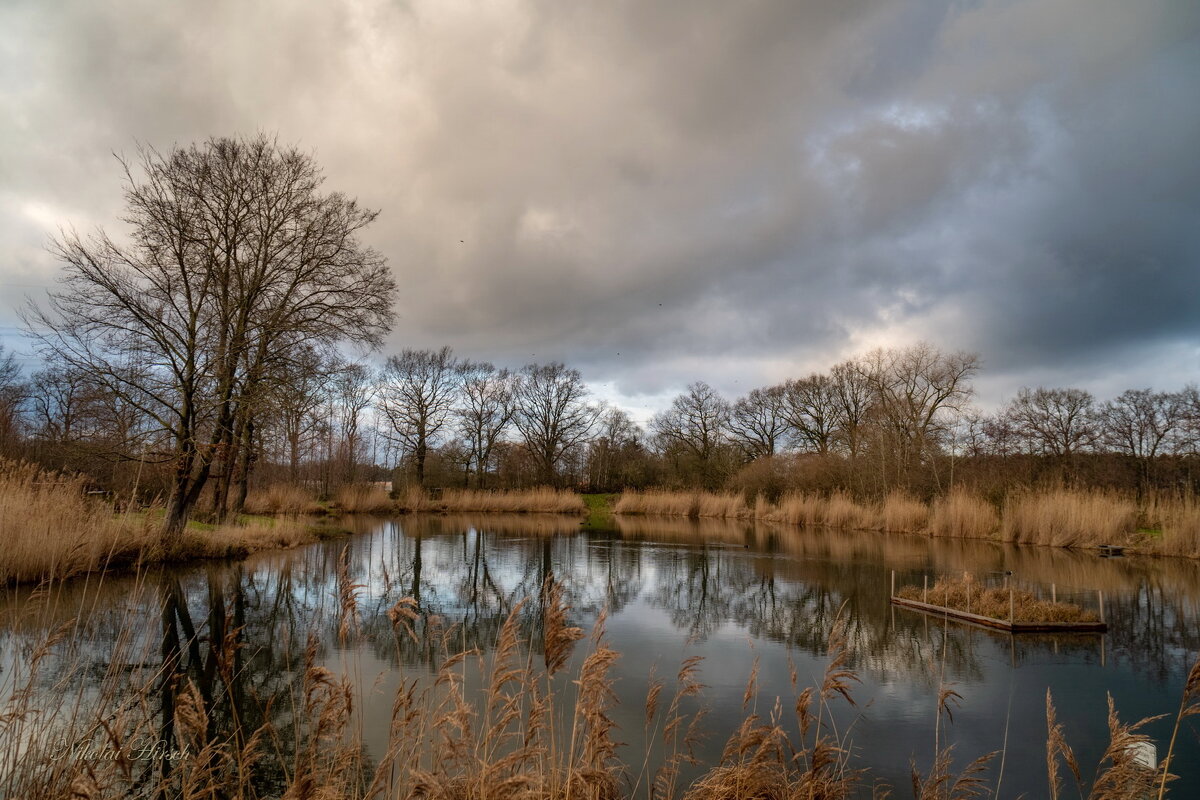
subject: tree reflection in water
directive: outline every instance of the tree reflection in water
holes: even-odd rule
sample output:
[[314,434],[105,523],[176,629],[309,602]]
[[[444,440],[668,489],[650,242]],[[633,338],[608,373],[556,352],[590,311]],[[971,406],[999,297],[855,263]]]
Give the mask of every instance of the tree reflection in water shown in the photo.
[[[173,742],[177,693],[186,679],[204,703],[206,737],[239,752],[266,720],[282,731],[305,729],[300,695],[306,645],[312,636],[317,662],[352,677],[367,700],[403,679],[430,680],[448,651],[438,641],[489,653],[506,618],[523,598],[519,626],[539,656],[546,580],[556,581],[570,610],[568,624],[588,628],[607,607],[613,645],[635,664],[658,659],[693,639],[693,651],[750,669],[750,653],[732,654],[725,645],[741,637],[794,654],[822,658],[835,617],[843,615],[853,667],[874,687],[902,686],[919,703],[936,691],[938,662],[961,684],[985,687],[999,680],[996,663],[1028,669],[1063,663],[1087,670],[1084,682],[1102,693],[1111,682],[1146,681],[1168,696],[1176,691],[1200,643],[1200,564],[1181,560],[1111,559],[1048,549],[874,534],[826,533],[757,523],[617,518],[613,530],[581,532],[577,517],[447,515],[389,520],[356,519],[362,535],[231,563],[72,583],[48,593],[10,592],[0,606],[0,624],[13,642],[33,640],[78,614],[80,629],[72,658],[85,662],[82,678],[108,675],[115,653],[130,653],[128,619],[140,619],[132,630],[158,633],[154,652],[157,736]],[[1103,589],[1112,632],[1102,641],[1092,636],[1010,637],[946,624],[888,605],[888,582],[893,568],[902,582],[927,574],[1011,571],[1024,582],[1058,586],[1062,592]],[[280,736],[253,769],[253,782],[261,793],[282,791],[301,736]],[[645,676],[630,672],[618,693],[631,704],[629,727],[636,729]],[[339,638],[340,603],[350,590],[357,602],[359,636]],[[404,597],[412,598],[412,636],[397,631],[387,613]],[[143,773],[134,785],[149,786],[171,763],[135,764]],[[362,730],[368,755],[388,731]],[[146,670],[126,670],[128,692],[144,683]],[[154,602],[131,602],[142,583],[154,593]],[[783,693],[764,669],[763,693]],[[717,713],[736,702],[720,696],[712,698]],[[50,671],[40,689],[50,692],[55,674]]]

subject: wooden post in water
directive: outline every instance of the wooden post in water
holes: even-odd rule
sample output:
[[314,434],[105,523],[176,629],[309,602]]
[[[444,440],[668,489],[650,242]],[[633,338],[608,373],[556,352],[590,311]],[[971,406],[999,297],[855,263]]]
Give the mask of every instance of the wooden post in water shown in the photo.
[[1098,590],[1098,598],[1100,618],[1100,622],[1102,623],[1106,622],[1105,613],[1104,595],[1102,590]]
[[891,570],[891,585],[889,598],[894,597],[895,595],[895,570]]
[[1052,603],[1057,603],[1056,596],[1056,586],[1053,582],[1051,585]]
[[928,575],[924,575],[923,602],[928,602]]

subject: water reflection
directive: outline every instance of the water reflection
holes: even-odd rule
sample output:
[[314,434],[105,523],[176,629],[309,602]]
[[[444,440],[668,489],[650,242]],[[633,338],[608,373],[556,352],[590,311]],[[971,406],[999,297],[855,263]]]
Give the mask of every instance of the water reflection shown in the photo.
[[[671,672],[685,654],[704,655],[715,729],[723,729],[700,755],[716,761],[725,734],[741,719],[742,686],[755,655],[762,660],[761,690],[765,696],[785,695],[789,663],[807,674],[819,674],[834,618],[843,615],[865,710],[854,725],[862,762],[881,778],[905,786],[910,756],[928,759],[938,680],[954,681],[966,702],[954,729],[961,754],[977,755],[998,748],[1005,725],[1022,735],[1008,741],[1008,761],[1022,768],[1004,778],[1005,791],[1044,792],[1044,691],[1051,686],[1081,760],[1096,760],[1102,747],[1104,693],[1111,692],[1125,718],[1173,711],[1189,661],[1200,647],[1200,565],[1190,561],[1142,558],[1100,559],[1088,554],[916,537],[811,532],[785,526],[705,520],[616,519],[612,531],[581,531],[576,517],[452,515],[396,520],[357,518],[359,535],[294,551],[260,555],[246,561],[69,584],[51,592],[9,591],[0,606],[5,653],[78,616],[77,648],[63,664],[83,661],[98,684],[119,657],[130,688],[153,676],[159,736],[175,737],[173,709],[183,676],[196,686],[206,710],[207,734],[239,748],[268,717],[285,730],[291,725],[307,648],[320,663],[353,676],[365,695],[383,698],[406,676],[429,677],[447,652],[436,641],[449,636],[455,649],[490,649],[505,619],[524,597],[520,624],[538,647],[543,584],[553,576],[572,610],[569,623],[587,628],[607,607],[611,642],[624,655],[618,692],[627,706],[621,737],[633,748],[641,746],[638,717],[651,664]],[[1081,635],[1010,636],[946,624],[887,604],[891,571],[903,582],[928,574],[1013,572],[1014,579],[1032,585],[1055,585],[1061,596],[1103,590],[1111,632],[1105,637]],[[267,794],[281,787],[294,743],[284,738],[255,770],[254,784]],[[386,715],[367,709],[364,743],[375,755],[387,735]],[[413,636],[397,630],[387,612],[404,596],[414,600]],[[1200,755],[1193,736],[1177,763],[1186,774]],[[1177,796],[1200,792],[1200,776],[1184,774]],[[353,599],[355,636],[346,634],[346,600]],[[1161,739],[1166,721],[1148,731]]]

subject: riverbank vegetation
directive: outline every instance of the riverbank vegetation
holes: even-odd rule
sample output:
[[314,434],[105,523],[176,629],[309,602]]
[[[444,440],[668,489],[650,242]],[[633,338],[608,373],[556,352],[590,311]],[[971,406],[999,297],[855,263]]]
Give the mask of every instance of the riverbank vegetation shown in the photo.
[[188,523],[172,549],[165,548],[160,535],[162,509],[116,513],[110,501],[87,497],[84,478],[47,472],[28,464],[0,461],[0,584],[64,579],[74,575],[141,563],[195,559],[241,557],[262,550],[286,547],[317,541],[320,533],[311,521],[293,516],[266,517],[244,516],[220,524]]
[[1058,489],[1015,493],[997,504],[982,495],[959,489],[927,502],[903,492],[892,492],[879,502],[860,502],[847,493],[787,493],[774,503],[760,495],[751,500],[736,492],[721,493],[666,491],[627,492],[621,495],[614,508],[617,514],[753,520],[841,530],[871,530],[1067,547],[1096,547],[1103,544],[1121,545],[1153,554],[1200,557],[1200,506],[1193,497],[1164,494],[1143,497],[1114,491]]
[[[621,717],[643,727],[641,747],[621,746],[614,684],[621,654],[608,645],[603,611],[586,637],[552,578],[537,598],[517,603],[483,651],[457,651],[458,630],[437,628],[412,598],[402,598],[387,611],[383,629],[367,633],[354,586],[345,579],[332,614],[281,658],[290,665],[250,683],[250,672],[241,667],[244,629],[222,614],[196,620],[213,634],[197,637],[178,583],[164,582],[158,598],[130,596],[127,609],[145,608],[163,617],[163,642],[145,636],[133,610],[124,612],[125,631],[98,633],[95,649],[64,639],[65,630],[92,630],[73,620],[29,644],[29,657],[5,672],[0,710],[0,792],[11,797],[275,797],[352,800],[424,797],[442,800],[508,800],[515,798],[622,800],[650,796],[664,800],[851,798],[884,791],[867,767],[872,756],[854,743],[855,725],[844,725],[857,700],[847,638],[840,618],[828,635],[823,674],[806,687],[793,665],[780,698],[762,691],[757,661],[749,667],[739,718],[728,729],[716,730],[705,703],[704,659],[688,657],[670,679],[650,676],[641,709]],[[1109,743],[1093,773],[1072,752],[1047,694],[1047,728],[1013,733],[1047,738],[1044,764],[1005,764],[1004,753],[958,755],[953,750],[951,703],[972,701],[941,683],[929,725],[932,761],[913,765],[912,796],[918,800],[958,800],[989,795],[1003,782],[1005,769],[1047,769],[1047,797],[1062,796],[1066,766],[1092,800],[1169,794],[1174,737],[1155,768],[1146,768],[1133,756],[1144,722],[1122,723],[1109,700]],[[368,715],[374,689],[355,679],[354,646],[367,635],[377,648],[415,648],[422,666],[397,682],[390,715]],[[1176,722],[1200,711],[1199,663],[1190,670]],[[709,736],[723,737],[725,745],[716,763],[700,763],[698,745]],[[367,718],[389,731],[369,753],[364,742]],[[46,684],[73,687],[63,702],[43,703]],[[21,617],[38,620],[41,595]]]

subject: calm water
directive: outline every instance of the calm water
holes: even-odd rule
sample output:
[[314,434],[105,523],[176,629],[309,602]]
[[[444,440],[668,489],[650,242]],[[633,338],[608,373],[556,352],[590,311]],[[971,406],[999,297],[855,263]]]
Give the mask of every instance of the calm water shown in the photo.
[[[729,734],[743,718],[743,692],[755,658],[760,661],[758,709],[768,710],[778,694],[790,709],[789,661],[796,665],[802,686],[820,682],[829,632],[839,612],[846,620],[852,664],[861,681],[852,691],[858,706],[837,705],[837,721],[852,743],[857,764],[908,797],[910,759],[924,770],[932,760],[938,683],[949,683],[963,698],[945,735],[961,762],[1005,747],[1001,797],[1043,796],[1045,791],[1045,694],[1050,688],[1071,745],[1089,777],[1107,743],[1106,698],[1111,694],[1123,721],[1175,712],[1188,668],[1200,649],[1200,563],[1160,559],[1102,559],[1091,554],[867,533],[823,533],[747,523],[642,519],[616,522],[614,530],[582,530],[577,518],[478,516],[354,520],[361,532],[352,537],[245,561],[69,586],[37,613],[29,613],[28,592],[9,592],[0,606],[4,659],[20,658],[20,645],[61,620],[81,613],[90,633],[80,656],[93,667],[83,675],[102,674],[122,620],[136,619],[148,653],[159,652],[160,602],[130,598],[174,597],[201,638],[220,625],[243,626],[242,666],[250,681],[247,697],[266,698],[295,678],[308,634],[316,635],[323,664],[350,677],[363,693],[363,740],[377,755],[387,737],[392,694],[402,678],[429,675],[439,661],[433,649],[396,638],[385,612],[402,596],[419,600],[419,626],[454,626],[456,644],[488,650],[515,602],[532,597],[550,572],[562,584],[573,624],[589,629],[603,607],[608,609],[608,640],[622,655],[615,669],[619,739],[643,753],[643,704],[649,674],[672,677],[683,659],[700,654],[711,736],[698,755],[715,764]],[[1013,572],[1014,580],[1033,586],[1056,584],[1059,596],[1094,604],[1096,589],[1105,592],[1108,635],[1005,635],[936,621],[887,604],[888,584],[894,569],[901,583],[936,574]],[[1195,717],[1182,736],[1173,797],[1200,797],[1200,740]],[[347,577],[357,586],[361,636],[338,637],[338,595]],[[1164,751],[1172,721],[1166,718],[1145,728]],[[581,642],[571,661],[576,668],[585,653]],[[1001,765],[998,758],[990,770],[993,786]]]

